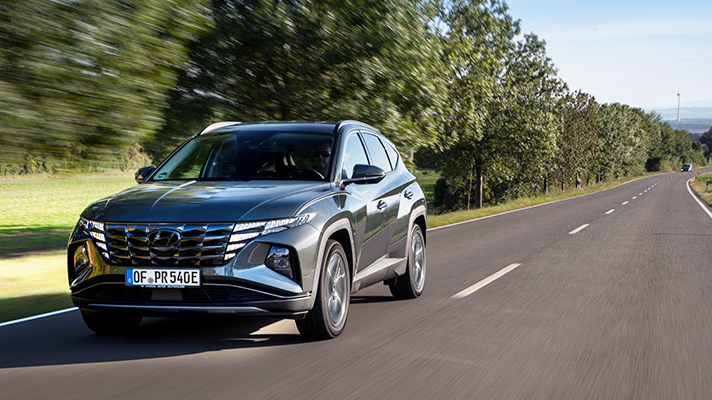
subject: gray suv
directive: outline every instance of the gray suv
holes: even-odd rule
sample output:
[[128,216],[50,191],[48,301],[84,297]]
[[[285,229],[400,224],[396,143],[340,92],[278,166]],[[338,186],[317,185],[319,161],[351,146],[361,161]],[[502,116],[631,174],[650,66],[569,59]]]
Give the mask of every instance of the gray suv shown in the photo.
[[371,126],[351,120],[334,123],[216,123],[189,139],[156,167],[144,167],[135,174],[138,185],[86,207],[72,234],[68,246],[68,273],[72,299],[89,328],[100,334],[118,334],[136,328],[145,315],[221,314],[294,318],[301,335],[322,340],[340,335],[346,323],[351,294],[364,287],[384,281],[396,298],[418,298],[423,291],[426,271],[426,206],[423,192],[390,141]]

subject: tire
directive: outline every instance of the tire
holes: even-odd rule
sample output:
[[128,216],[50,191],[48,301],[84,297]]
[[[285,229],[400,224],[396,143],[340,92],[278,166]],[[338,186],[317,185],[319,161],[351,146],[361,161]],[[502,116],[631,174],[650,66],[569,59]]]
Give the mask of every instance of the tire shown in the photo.
[[304,319],[296,321],[297,328],[302,336],[309,338],[321,340],[334,338],[343,332],[347,319],[350,300],[351,280],[348,260],[341,244],[333,240],[328,240],[323,260],[314,307],[306,315]]
[[123,313],[88,310],[81,310],[81,314],[84,321],[88,328],[98,334],[105,335],[119,335],[129,333],[135,330],[143,319],[142,315]]
[[426,273],[426,254],[424,237],[421,229],[419,225],[415,224],[411,230],[411,237],[408,248],[408,257],[406,272],[404,275],[397,277],[395,283],[389,285],[389,289],[394,297],[400,299],[413,299],[418,297],[423,293]]

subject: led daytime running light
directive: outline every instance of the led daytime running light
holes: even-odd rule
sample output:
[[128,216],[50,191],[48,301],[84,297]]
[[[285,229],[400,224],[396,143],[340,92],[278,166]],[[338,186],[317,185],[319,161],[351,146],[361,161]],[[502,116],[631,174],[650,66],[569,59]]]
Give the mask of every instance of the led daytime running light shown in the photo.
[[[230,240],[232,242],[246,239],[237,235],[251,235],[254,233],[254,236],[249,237],[248,239],[274,232],[280,228],[293,228],[304,224],[311,220],[315,214],[311,213],[307,213],[295,217],[272,220],[255,222],[251,222],[237,223],[233,229],[233,234]],[[255,230],[255,232],[243,232],[247,230]]]

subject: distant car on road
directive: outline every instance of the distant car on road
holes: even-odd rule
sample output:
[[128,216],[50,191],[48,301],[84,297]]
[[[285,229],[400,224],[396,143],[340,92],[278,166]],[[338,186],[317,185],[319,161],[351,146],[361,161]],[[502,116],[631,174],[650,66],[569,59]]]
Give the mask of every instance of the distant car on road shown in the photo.
[[217,123],[194,135],[157,167],[144,167],[135,174],[138,185],[86,207],[72,233],[68,247],[68,273],[72,299],[90,330],[104,334],[122,333],[137,327],[144,315],[219,314],[294,318],[301,335],[324,340],[340,335],[346,323],[351,294],[364,287],[384,281],[395,298],[417,298],[423,293],[426,269],[426,206],[424,194],[392,143],[371,126],[353,120],[336,123]]
[[688,172],[692,170],[692,165],[690,164],[683,164],[682,169],[681,167],[681,172]]

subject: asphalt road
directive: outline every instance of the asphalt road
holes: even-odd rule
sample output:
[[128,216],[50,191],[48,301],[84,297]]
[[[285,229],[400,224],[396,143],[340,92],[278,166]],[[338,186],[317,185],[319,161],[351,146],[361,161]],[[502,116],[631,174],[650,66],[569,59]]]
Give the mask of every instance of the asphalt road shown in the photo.
[[[428,267],[425,294],[411,301],[393,301],[386,287],[379,285],[359,291],[354,297],[345,334],[332,341],[310,342],[300,339],[292,321],[204,319],[183,320],[146,319],[135,336],[106,338],[92,334],[83,324],[77,311],[0,328],[0,399],[68,398],[131,399],[141,398],[162,399],[197,398],[222,399],[710,399],[712,393],[712,221],[685,188],[691,173],[671,173],[636,180],[607,191],[427,232]],[[500,276],[484,286],[472,286],[500,272]]]

